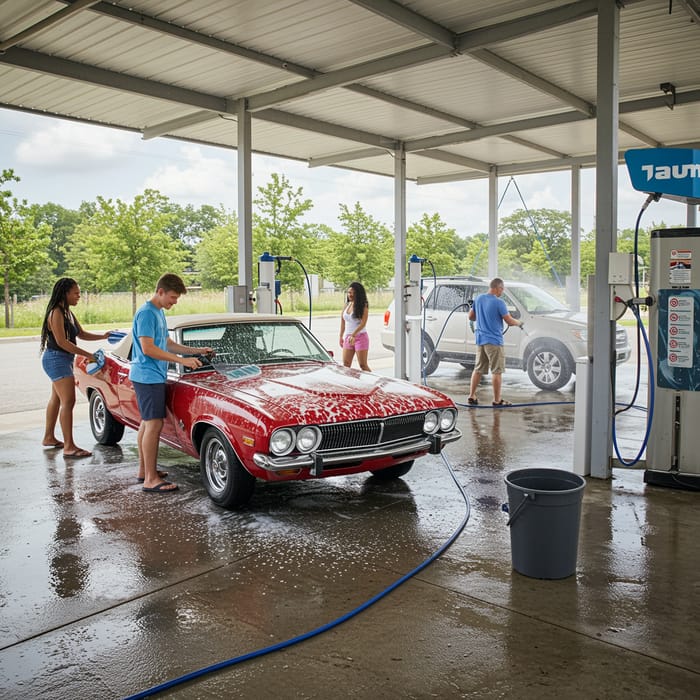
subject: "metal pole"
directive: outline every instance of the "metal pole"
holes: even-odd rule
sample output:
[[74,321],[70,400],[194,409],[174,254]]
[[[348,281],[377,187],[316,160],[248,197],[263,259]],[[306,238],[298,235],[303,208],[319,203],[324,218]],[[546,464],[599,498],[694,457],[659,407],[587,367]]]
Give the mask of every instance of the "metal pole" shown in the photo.
[[619,92],[618,87],[620,11],[616,2],[601,2],[598,6],[598,29],[596,147],[596,271],[594,284],[592,392],[591,409],[591,442],[590,446],[591,476],[601,478],[611,478],[612,390],[611,365],[613,361],[614,323],[610,318],[610,289],[608,283],[609,253],[616,250],[617,221],[618,125],[618,110]]

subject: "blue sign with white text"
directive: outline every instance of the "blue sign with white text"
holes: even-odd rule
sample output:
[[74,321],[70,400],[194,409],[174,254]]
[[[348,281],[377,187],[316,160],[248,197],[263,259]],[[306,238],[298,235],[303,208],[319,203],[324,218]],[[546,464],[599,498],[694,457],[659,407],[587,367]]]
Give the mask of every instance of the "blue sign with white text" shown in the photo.
[[625,152],[625,159],[632,184],[635,189],[643,192],[664,194],[682,198],[700,199],[700,149],[659,148],[657,149],[632,149]]

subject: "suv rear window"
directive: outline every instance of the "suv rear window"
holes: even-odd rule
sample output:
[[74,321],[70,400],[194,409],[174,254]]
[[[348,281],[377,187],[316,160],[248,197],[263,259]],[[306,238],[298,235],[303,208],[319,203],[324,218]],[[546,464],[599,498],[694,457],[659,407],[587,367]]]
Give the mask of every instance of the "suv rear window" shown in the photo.
[[[429,296],[426,302],[426,308],[448,311],[452,310],[457,306],[465,303],[465,299],[466,286],[457,284],[453,285],[447,284],[445,285],[438,285]],[[466,307],[460,310],[466,311]]]

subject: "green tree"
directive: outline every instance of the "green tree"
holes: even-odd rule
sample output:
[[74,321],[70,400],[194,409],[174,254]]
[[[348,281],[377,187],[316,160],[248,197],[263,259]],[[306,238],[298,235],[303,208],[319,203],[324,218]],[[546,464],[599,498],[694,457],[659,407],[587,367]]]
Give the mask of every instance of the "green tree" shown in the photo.
[[[252,201],[256,208],[253,214],[253,239],[254,249],[260,255],[265,252],[282,256],[291,256],[301,261],[307,270],[312,269],[316,256],[314,251],[315,229],[302,221],[303,215],[313,207],[312,200],[303,197],[303,187],[294,189],[285,176],[274,172],[268,185],[258,187],[259,196]],[[284,264],[280,269],[278,278],[283,285],[293,290],[303,289],[304,275],[300,267],[295,264]]]
[[[3,280],[5,309],[5,329],[11,326],[10,307],[10,299],[14,288],[20,285],[49,260],[46,251],[49,241],[49,227],[45,224],[36,225],[31,211],[24,200],[20,201],[12,195],[12,191],[8,189],[0,189],[0,271]],[[3,170],[0,174],[0,187],[9,182],[19,182],[20,178],[16,176],[13,170]]]
[[56,277],[66,276],[67,264],[65,260],[65,252],[68,241],[72,238],[75,229],[82,219],[82,215],[79,211],[66,208],[58,204],[50,202],[43,204],[32,204],[30,209],[36,225],[43,224],[50,226],[50,240],[47,248],[48,260],[33,274],[18,287],[18,295],[23,298],[27,298],[33,294],[48,294],[54,284]]
[[394,273],[393,254],[393,237],[388,228],[363,210],[358,201],[352,209],[341,203],[339,218],[342,228],[342,233],[335,232],[329,237],[334,257],[329,263],[329,276],[332,281],[341,286],[346,286],[353,281],[359,281],[368,289],[374,289],[386,286]]
[[458,268],[458,272],[465,274],[480,276],[485,276],[488,271],[488,233],[478,233],[469,237],[464,241],[463,250]]
[[437,212],[432,215],[424,213],[419,222],[412,224],[407,231],[407,252],[409,256],[415,253],[420,257],[430,259],[437,275],[452,275],[460,270],[460,240],[455,230],[448,227]]
[[[580,266],[581,284],[585,285],[589,276],[595,273],[596,244],[594,230],[583,235],[581,239],[580,254],[581,261]],[[667,227],[662,221],[661,225],[654,223],[646,229],[639,229],[637,241],[637,247],[638,263],[640,267],[640,283],[642,286],[646,279],[645,274],[650,264],[650,249],[651,231]],[[624,229],[618,232],[616,247],[618,252],[634,253],[634,229]]]
[[[48,245],[50,228],[45,224],[36,225],[31,211],[25,201],[20,201],[13,197],[11,190],[2,188],[0,192],[0,272],[3,278],[5,315],[5,328],[11,327],[10,305],[12,289],[24,281],[49,260],[46,250]],[[10,182],[19,182],[20,178],[10,168],[0,172],[0,188]]]
[[232,284],[236,284],[238,280],[238,223],[236,214],[231,213],[218,225],[203,233],[200,240],[195,249],[195,260],[200,282],[204,288],[213,289],[220,289]]
[[202,238],[206,232],[226,223],[229,216],[223,206],[217,207],[210,205],[203,205],[197,208],[190,204],[182,206],[167,199],[162,210],[171,216],[165,230],[173,239],[181,242],[185,248],[193,249]]
[[561,282],[570,270],[570,243],[571,221],[569,213],[550,209],[527,210],[519,209],[509,216],[502,219],[499,226],[499,269],[503,268],[501,254],[514,265],[513,272],[515,276],[536,276],[550,279],[558,277]]
[[97,198],[94,214],[79,225],[67,255],[70,269],[77,272],[73,275],[84,285],[96,291],[115,291],[127,289],[132,293],[132,310],[136,310],[138,293],[152,290],[159,276],[165,272],[182,273],[185,266],[185,252],[180,242],[172,239],[165,230],[172,216],[164,211],[165,197],[155,190],[146,190],[129,204],[118,199],[114,202],[101,197]]

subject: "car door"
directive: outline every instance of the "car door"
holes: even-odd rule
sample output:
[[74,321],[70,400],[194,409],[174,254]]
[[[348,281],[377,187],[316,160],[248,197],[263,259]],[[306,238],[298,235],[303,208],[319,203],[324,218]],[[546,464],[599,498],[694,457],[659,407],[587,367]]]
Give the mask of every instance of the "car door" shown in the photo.
[[426,300],[424,310],[426,323],[424,328],[440,352],[451,354],[464,352],[465,329],[467,322],[466,316],[467,312],[465,295],[466,287],[463,283],[441,283],[436,286]]
[[[466,345],[466,352],[474,357],[476,353],[476,343],[474,330],[475,326],[467,321],[465,333]],[[466,298],[469,310],[473,305],[475,297],[488,292],[488,286],[484,284],[473,284],[467,289]]]

